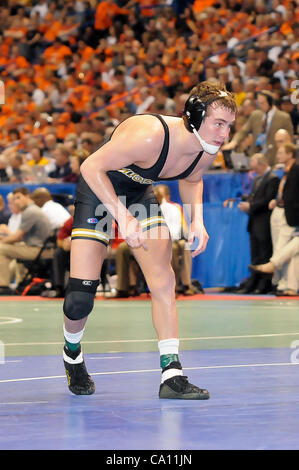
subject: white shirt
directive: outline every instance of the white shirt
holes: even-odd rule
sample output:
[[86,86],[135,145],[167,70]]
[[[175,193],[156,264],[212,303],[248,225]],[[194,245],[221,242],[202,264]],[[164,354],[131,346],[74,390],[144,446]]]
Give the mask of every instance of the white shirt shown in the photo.
[[268,111],[267,118],[267,133],[269,129],[274,115],[277,110],[276,106],[272,106],[272,108]]
[[37,88],[36,88],[33,93],[32,95],[32,99],[37,106],[38,106],[42,105],[44,101],[46,96],[44,92],[41,89]]
[[41,19],[43,20],[47,14],[49,9],[47,3],[43,3],[45,4],[39,4],[35,6],[31,9],[31,12],[30,14],[32,17],[35,12],[39,13]]
[[49,201],[48,201],[42,206],[42,210],[48,218],[49,219],[52,230],[54,230],[60,228],[66,221],[66,220],[70,218],[70,213],[60,204],[51,200]]
[[7,225],[11,232],[15,233],[19,228],[21,221],[22,214],[20,213],[16,214],[12,214],[9,219]]
[[168,202],[163,200],[160,206],[167,225],[169,229],[172,240],[180,240],[183,236],[182,217],[182,213],[180,208],[177,204]]
[[146,112],[151,105],[155,100],[155,98],[154,97],[150,95],[137,107],[136,114],[140,114]]

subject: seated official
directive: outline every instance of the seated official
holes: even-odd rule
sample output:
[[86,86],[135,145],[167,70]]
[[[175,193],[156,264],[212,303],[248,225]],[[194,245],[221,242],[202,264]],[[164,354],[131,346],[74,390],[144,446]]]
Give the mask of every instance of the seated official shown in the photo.
[[72,232],[73,217],[71,215],[60,229],[58,233],[56,242],[57,246],[54,252],[52,266],[52,288],[42,292],[42,296],[52,298],[64,297],[65,293],[65,279],[67,271],[69,271],[70,263],[71,232]]
[[[21,220],[20,225],[16,232],[5,235],[0,235],[0,295],[8,295],[13,293],[9,286],[10,282],[10,264],[12,260],[31,260],[35,259],[41,248],[45,240],[50,236],[52,232],[49,220],[39,207],[37,207],[31,199],[29,190],[23,186],[13,191],[14,197],[14,202],[19,211],[21,211]],[[53,249],[47,249],[44,253],[43,258],[51,258],[53,255]]]
[[68,211],[63,205],[59,203],[54,201],[51,194],[49,190],[43,187],[41,187],[34,190],[31,197],[37,206],[41,208],[43,212],[48,218],[50,222],[52,230],[57,230],[69,219],[70,215]]

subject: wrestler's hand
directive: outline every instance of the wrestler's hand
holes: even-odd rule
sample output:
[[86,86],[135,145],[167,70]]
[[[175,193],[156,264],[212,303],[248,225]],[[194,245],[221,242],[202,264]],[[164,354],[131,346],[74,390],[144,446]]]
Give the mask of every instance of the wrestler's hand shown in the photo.
[[209,238],[209,236],[203,224],[204,223],[192,222],[190,228],[188,239],[188,241],[191,251],[191,256],[194,257],[205,251]]
[[138,221],[135,217],[130,217],[126,219],[124,226],[119,226],[121,234],[127,243],[129,247],[133,248],[137,248],[142,247],[146,250],[147,250],[147,246],[145,242],[145,239],[143,234],[142,229]]

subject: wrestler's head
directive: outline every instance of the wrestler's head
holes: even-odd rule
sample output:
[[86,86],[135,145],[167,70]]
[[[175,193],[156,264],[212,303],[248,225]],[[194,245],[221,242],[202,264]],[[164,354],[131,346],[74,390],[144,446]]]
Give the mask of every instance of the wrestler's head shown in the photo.
[[207,153],[216,154],[223,143],[228,136],[231,125],[234,121],[237,110],[237,106],[232,94],[226,90],[225,85],[218,83],[202,82],[191,90],[190,94],[186,102],[184,110],[183,117],[186,128],[196,136],[202,147]]

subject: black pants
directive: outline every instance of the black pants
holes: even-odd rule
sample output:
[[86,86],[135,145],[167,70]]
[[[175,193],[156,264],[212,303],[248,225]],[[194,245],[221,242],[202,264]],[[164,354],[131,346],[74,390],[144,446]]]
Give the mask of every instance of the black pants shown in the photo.
[[65,273],[69,270],[70,266],[70,252],[66,251],[61,248],[56,248],[54,253],[52,267],[52,283],[54,288],[60,288],[64,293],[65,281]]
[[254,265],[268,263],[272,255],[273,248],[272,247],[272,241],[271,237],[270,230],[263,233],[262,231],[257,232],[257,230],[250,230],[250,240],[251,262]]

